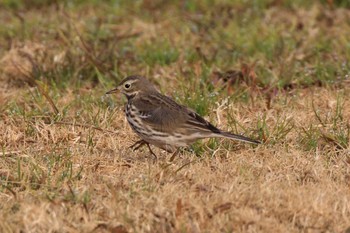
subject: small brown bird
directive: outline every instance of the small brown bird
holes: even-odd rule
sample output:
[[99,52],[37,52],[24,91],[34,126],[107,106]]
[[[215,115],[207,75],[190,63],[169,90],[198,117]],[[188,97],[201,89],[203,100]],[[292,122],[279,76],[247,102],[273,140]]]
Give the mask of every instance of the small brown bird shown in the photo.
[[[158,92],[154,86],[145,78],[141,76],[129,76],[120,83],[117,88],[107,92],[106,94],[114,93],[119,91],[125,95],[128,101],[125,107],[125,111],[126,117],[131,127],[142,139],[130,147],[135,150],[146,144],[151,152],[155,157],[155,155],[148,144],[152,144],[169,152],[176,152],[178,148],[188,146],[198,139],[208,138],[212,137],[219,138],[227,138],[255,144],[259,144],[259,141],[242,136],[223,131],[217,128],[196,113],[192,110],[184,106],[177,103],[170,98]],[[176,153],[173,154],[172,160]]]

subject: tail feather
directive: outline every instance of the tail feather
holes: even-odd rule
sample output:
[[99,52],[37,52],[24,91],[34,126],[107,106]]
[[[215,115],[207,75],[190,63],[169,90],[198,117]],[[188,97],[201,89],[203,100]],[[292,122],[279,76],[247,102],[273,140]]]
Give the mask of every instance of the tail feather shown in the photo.
[[255,144],[261,144],[261,142],[257,140],[252,139],[241,135],[234,134],[227,132],[225,132],[221,131],[220,134],[218,134],[219,137],[223,137],[236,140],[250,143]]
[[200,132],[200,135],[198,135],[198,138],[217,137],[222,137],[241,141],[256,144],[261,144],[261,142],[241,135],[233,134],[228,132],[222,131],[214,126],[196,113],[192,111],[188,110],[188,115],[189,117],[186,122],[185,125],[186,130],[193,130],[196,132]]

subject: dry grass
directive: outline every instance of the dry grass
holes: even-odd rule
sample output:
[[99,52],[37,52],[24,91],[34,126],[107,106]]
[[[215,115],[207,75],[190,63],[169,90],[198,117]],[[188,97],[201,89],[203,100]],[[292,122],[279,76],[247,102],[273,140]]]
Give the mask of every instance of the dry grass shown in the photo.
[[[312,96],[306,92],[297,97],[288,97],[289,109],[282,114],[277,113],[278,109],[284,109],[285,104],[275,104],[272,110],[266,111],[260,108],[240,107],[241,114],[254,122],[262,114],[266,114],[266,119],[269,129],[279,123],[277,115],[283,118],[292,118],[294,126],[287,138],[274,145],[262,145],[256,148],[245,145],[230,145],[230,150],[218,146],[213,156],[204,155],[201,159],[190,153],[185,153],[171,164],[167,163],[168,158],[163,152],[157,151],[161,155],[155,163],[147,151],[132,152],[126,148],[136,139],[129,137],[133,134],[126,125],[122,111],[118,110],[110,126],[103,128],[117,130],[115,134],[82,127],[57,124],[46,124],[41,119],[31,122],[5,117],[1,123],[2,139],[6,149],[1,161],[1,175],[3,181],[1,226],[3,230],[22,229],[28,232],[52,231],[71,232],[111,231],[118,226],[122,226],[129,231],[140,232],[167,232],[176,231],[195,232],[212,231],[265,232],[318,232],[322,231],[339,232],[347,228],[350,220],[349,175],[349,149],[341,150],[320,140],[315,151],[305,151],[300,144],[302,128],[316,123],[312,108]],[[328,90],[317,89],[325,102],[332,104],[336,92]],[[106,113],[101,113],[97,116],[101,121],[101,127],[105,125]],[[346,106],[347,112],[343,117],[348,119],[350,115],[350,107]],[[25,135],[24,129],[33,131],[31,136]]]
[[[261,1],[260,7],[239,1],[231,4],[220,0],[213,8],[206,3],[186,4],[155,2],[123,3],[120,9],[111,3],[96,4],[92,1],[85,4],[37,4],[38,9],[25,4],[8,3],[6,10],[0,10],[0,18],[7,22],[8,27],[0,30],[0,53],[2,60],[0,103],[0,232],[303,232],[345,232],[350,226],[350,129],[349,54],[346,48],[349,31],[349,9],[340,8],[341,1],[305,5],[288,1]],[[197,110],[221,128],[245,134],[263,140],[264,144],[255,146],[223,140],[207,140],[195,145],[192,152],[185,151],[171,163],[167,162],[171,156],[157,148],[158,160],[154,160],[146,148],[135,152],[127,148],[137,139],[124,119],[122,98],[104,96],[105,92],[126,75],[137,73],[147,75],[164,92]],[[39,56],[30,48],[33,44],[41,48]],[[25,64],[25,73],[15,64]],[[47,24],[39,24],[44,17]]]

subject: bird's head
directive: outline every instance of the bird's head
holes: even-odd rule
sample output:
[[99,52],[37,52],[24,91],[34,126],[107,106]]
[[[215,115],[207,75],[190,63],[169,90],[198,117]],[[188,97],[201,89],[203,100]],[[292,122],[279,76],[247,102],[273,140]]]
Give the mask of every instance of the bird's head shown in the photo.
[[130,76],[121,81],[121,83],[114,89],[107,92],[106,94],[110,94],[115,93],[119,91],[125,95],[129,100],[133,98],[139,94],[145,92],[152,92],[156,91],[155,87],[145,78],[141,76],[135,75],[134,76]]

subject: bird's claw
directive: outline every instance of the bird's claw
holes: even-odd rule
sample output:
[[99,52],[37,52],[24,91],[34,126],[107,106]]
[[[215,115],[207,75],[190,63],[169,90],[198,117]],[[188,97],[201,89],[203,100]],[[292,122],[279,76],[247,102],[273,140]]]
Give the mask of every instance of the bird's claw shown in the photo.
[[151,148],[148,142],[147,142],[143,140],[139,140],[137,141],[132,145],[129,148],[133,150],[134,151],[138,150],[140,148],[145,145],[147,145],[148,148],[150,153],[154,156],[157,161],[157,157],[156,155]]

